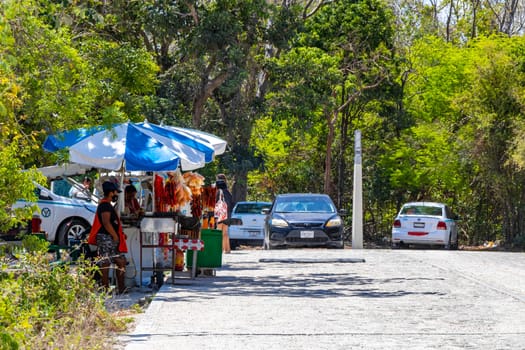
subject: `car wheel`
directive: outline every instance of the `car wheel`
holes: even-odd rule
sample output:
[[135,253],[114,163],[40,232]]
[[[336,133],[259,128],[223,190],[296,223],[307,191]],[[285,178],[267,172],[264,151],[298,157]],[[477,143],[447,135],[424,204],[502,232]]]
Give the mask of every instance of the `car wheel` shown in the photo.
[[333,245],[329,245],[328,248],[331,249],[344,249],[344,241],[343,243],[342,241],[337,244]]
[[57,245],[69,246],[70,240],[82,240],[86,238],[89,232],[91,226],[84,221],[79,219],[73,219],[62,224],[58,231]]

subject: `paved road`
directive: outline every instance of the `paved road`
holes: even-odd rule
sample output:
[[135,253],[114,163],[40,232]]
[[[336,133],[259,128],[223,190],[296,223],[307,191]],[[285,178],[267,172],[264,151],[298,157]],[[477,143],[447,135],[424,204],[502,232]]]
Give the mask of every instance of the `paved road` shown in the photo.
[[223,259],[224,264],[215,277],[200,277],[193,281],[183,280],[174,285],[164,284],[133,332],[122,337],[128,350],[151,349],[381,349],[525,349],[525,253],[513,253],[428,250],[334,250],[311,249],[269,251],[255,250],[235,251]]

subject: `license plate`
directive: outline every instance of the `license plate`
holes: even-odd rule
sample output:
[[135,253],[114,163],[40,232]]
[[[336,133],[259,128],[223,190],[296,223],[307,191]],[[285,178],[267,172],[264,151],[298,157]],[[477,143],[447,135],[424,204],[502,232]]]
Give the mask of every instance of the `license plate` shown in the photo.
[[425,223],[417,222],[415,222],[413,226],[415,227],[413,228],[423,228],[425,227]]
[[314,238],[314,231],[312,231],[308,230],[310,231],[300,231],[300,238]]
[[259,231],[248,231],[249,236],[254,237],[254,236],[258,236],[259,235]]

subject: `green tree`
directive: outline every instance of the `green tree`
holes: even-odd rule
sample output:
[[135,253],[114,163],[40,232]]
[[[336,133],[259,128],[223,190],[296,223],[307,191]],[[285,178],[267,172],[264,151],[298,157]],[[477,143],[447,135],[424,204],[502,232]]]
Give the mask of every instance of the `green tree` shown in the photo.
[[[434,142],[429,144],[433,152],[446,154],[446,159],[453,164],[452,171],[440,170],[439,176],[426,184],[419,182],[413,186],[421,191],[430,186],[435,190],[434,196],[455,204],[464,217],[465,238],[472,243],[480,240],[501,238],[509,243],[518,235],[523,225],[523,199],[519,194],[524,181],[523,173],[512,159],[513,145],[520,122],[523,118],[523,98],[521,93],[523,82],[523,72],[520,65],[523,42],[522,38],[506,38],[494,36],[473,41],[468,47],[461,48],[446,44],[438,39],[425,39],[415,44],[411,60],[413,67],[413,76],[408,85],[405,104],[412,115],[417,116],[416,121],[418,128],[426,124],[440,131],[447,143],[441,142],[441,147]],[[426,167],[416,167],[418,172]]]
[[[34,199],[32,180],[38,180],[31,171],[20,173],[20,169],[45,165],[57,159],[57,155],[45,154],[40,146],[47,135],[58,130],[101,124],[108,124],[129,119],[143,119],[141,108],[149,101],[143,96],[155,90],[157,67],[150,55],[143,50],[134,49],[126,45],[118,45],[98,38],[94,35],[86,35],[86,39],[81,41],[73,35],[67,21],[57,20],[61,7],[51,2],[24,1],[5,1],[0,4],[0,58],[1,66],[0,75],[2,91],[0,113],[2,120],[2,158],[6,165],[2,169],[5,188],[0,186],[3,196],[2,207],[9,207],[17,198]],[[11,186],[16,188],[13,192]]]
[[[149,55],[125,45],[119,46],[97,38],[91,35],[81,42],[73,34],[70,28],[64,25],[58,28],[49,26],[49,9],[32,0],[8,1],[3,4],[4,21],[10,38],[4,47],[4,54],[14,59],[12,70],[17,82],[24,91],[20,104],[14,111],[21,129],[35,134],[35,142],[41,143],[48,132],[76,127],[112,123],[132,118],[138,118],[140,114],[137,110],[140,106],[138,96],[154,91],[156,67]],[[36,150],[39,145],[32,145],[35,150],[30,161],[45,163],[46,157]]]
[[[525,183],[525,172],[513,161],[514,143],[520,132],[520,126],[523,122],[525,101],[523,94],[524,79],[523,60],[524,41],[522,37],[511,38],[494,36],[477,40],[471,47],[472,56],[468,69],[469,89],[464,91],[462,98],[457,100],[458,107],[464,116],[469,118],[469,124],[462,128],[461,135],[466,142],[470,157],[474,162],[472,188],[480,201],[477,206],[476,220],[481,223],[485,222],[490,229],[485,231],[485,238],[500,238],[509,244],[522,233],[525,223],[525,198],[523,194],[523,187]],[[492,231],[491,220],[499,226],[497,230]]]
[[[316,125],[312,130],[318,133],[324,147],[314,146],[322,155],[314,171],[323,175],[316,180],[322,185],[318,190],[333,195],[337,200],[338,206],[344,206],[343,200],[350,199],[345,194],[346,165],[351,157],[351,147],[348,147],[356,124],[365,114],[374,91],[378,91],[389,79],[389,63],[392,59],[392,24],[391,13],[384,3],[376,1],[341,1],[332,3],[326,3],[305,20],[301,31],[290,43],[293,47],[288,51],[283,51],[278,59],[280,64],[271,67],[270,76],[274,85],[269,96],[269,105],[274,119],[292,117],[301,125]],[[283,110],[283,106],[287,106],[288,110]],[[335,166],[333,159],[337,159]]]
[[0,144],[0,232],[20,224],[31,217],[36,207],[21,208],[12,211],[10,207],[18,198],[35,199],[35,195],[33,191],[34,186],[32,181],[43,182],[42,176],[37,172],[33,170],[22,172],[22,164],[21,159],[28,157],[34,148],[35,133],[31,132],[27,133],[20,126],[20,120],[15,112],[21,105],[24,92],[16,81],[16,77],[10,66],[16,64],[16,58],[10,55],[6,49],[7,45],[14,42],[4,17],[0,17],[0,55],[0,133],[2,137]]
[[[237,200],[246,196],[245,180],[247,171],[256,166],[258,162],[249,146],[250,130],[260,105],[257,101],[257,82],[261,64],[257,57],[263,52],[268,24],[269,6],[265,0],[240,1],[236,0],[172,2],[166,1],[120,1],[99,3],[86,1],[82,7],[70,5],[67,12],[81,23],[74,28],[76,33],[94,32],[100,37],[122,44],[129,44],[133,47],[146,49],[155,59],[160,69],[157,77],[159,81],[158,89],[145,106],[143,113],[152,121],[193,127],[213,132],[224,137],[232,147],[229,154],[220,158],[220,169],[229,171],[240,187],[233,190]],[[240,166],[236,165],[239,160],[249,158]]]
[[[271,167],[271,177],[281,176],[279,191],[284,191],[283,187],[298,192],[310,191],[323,192],[323,184],[324,170],[327,165],[327,157],[319,157],[314,154],[325,154],[332,146],[327,144],[329,131],[326,126],[331,117],[336,104],[334,93],[341,78],[341,73],[338,68],[338,60],[320,49],[313,47],[299,47],[282,53],[280,57],[272,60],[269,71],[273,91],[269,93],[267,102],[276,128],[282,128],[280,120],[287,120],[287,128],[290,137],[295,140],[288,145],[299,147],[299,149],[290,149],[285,159],[279,161],[287,163],[287,167]],[[270,163],[275,163],[267,158],[271,152],[261,149],[264,159]],[[304,182],[298,180],[305,176],[312,180],[306,188]],[[289,162],[292,154],[300,157],[297,161]],[[304,154],[305,146],[310,155]],[[284,186],[285,181],[290,184]],[[272,137],[271,132],[267,137]],[[291,188],[292,184],[296,186]]]

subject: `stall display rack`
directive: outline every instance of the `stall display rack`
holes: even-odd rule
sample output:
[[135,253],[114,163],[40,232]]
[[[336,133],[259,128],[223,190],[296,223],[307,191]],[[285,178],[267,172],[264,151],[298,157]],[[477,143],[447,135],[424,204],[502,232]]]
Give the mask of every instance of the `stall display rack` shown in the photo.
[[[197,273],[196,263],[198,251],[204,250],[204,242],[199,239],[191,239],[177,234],[180,232],[180,225],[175,218],[143,218],[141,223],[140,236],[140,279],[142,282],[142,271],[152,271],[154,276],[165,271],[170,271],[171,275],[172,283],[174,283],[176,277],[188,277],[194,279]],[[176,264],[176,250],[178,249],[184,252],[189,250],[193,250],[193,263],[191,269],[187,271],[178,271]],[[152,266],[144,266],[144,261],[143,257],[145,248],[152,252]],[[169,259],[164,259],[163,264],[158,261],[157,254],[158,249],[167,249]]]

